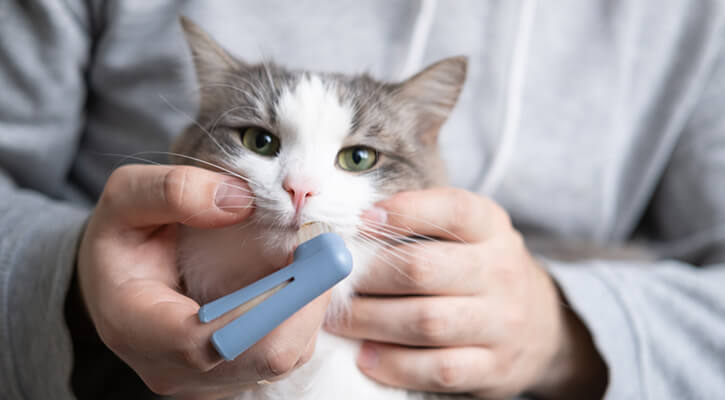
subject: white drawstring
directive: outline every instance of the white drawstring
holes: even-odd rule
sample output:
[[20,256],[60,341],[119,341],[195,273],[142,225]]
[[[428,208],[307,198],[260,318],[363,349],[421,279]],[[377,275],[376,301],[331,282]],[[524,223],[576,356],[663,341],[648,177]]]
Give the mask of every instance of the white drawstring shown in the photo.
[[495,191],[503,177],[514,150],[514,146],[520,123],[520,115],[528,56],[528,50],[537,0],[523,0],[519,23],[519,27],[516,39],[506,97],[506,112],[501,136],[492,162],[479,188],[480,193],[490,195]]
[[415,22],[414,29],[412,34],[408,52],[404,65],[400,72],[399,76],[401,80],[410,77],[420,69],[435,15],[437,0],[422,0],[420,8]]

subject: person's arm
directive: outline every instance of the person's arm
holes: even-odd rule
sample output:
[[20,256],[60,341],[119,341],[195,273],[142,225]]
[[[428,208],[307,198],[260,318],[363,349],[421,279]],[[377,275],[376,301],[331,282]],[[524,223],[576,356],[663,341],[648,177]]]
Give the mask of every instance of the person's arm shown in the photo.
[[6,398],[72,398],[69,383],[72,361],[70,340],[63,315],[63,307],[74,266],[77,244],[88,210],[52,198],[62,198],[68,186],[66,182],[83,124],[82,114],[85,100],[84,71],[88,61],[89,45],[84,2],[64,1],[5,1],[0,12],[0,154],[0,386]]
[[587,326],[599,351],[609,368],[607,399],[653,399],[716,398],[725,392],[725,256],[725,99],[725,49],[714,66],[695,110],[684,130],[656,191],[645,219],[644,230],[652,236],[665,256],[674,259],[653,264],[635,263],[554,263],[549,267],[569,302]]

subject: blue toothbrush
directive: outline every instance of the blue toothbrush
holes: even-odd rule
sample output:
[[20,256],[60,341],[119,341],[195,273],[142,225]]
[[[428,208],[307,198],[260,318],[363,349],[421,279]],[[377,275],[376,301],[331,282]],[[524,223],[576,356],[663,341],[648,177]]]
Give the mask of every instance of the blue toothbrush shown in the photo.
[[330,232],[327,226],[321,223],[308,223],[301,228],[297,238],[300,244],[294,252],[294,262],[288,266],[235,292],[203,305],[198,312],[201,323],[207,323],[233,311],[241,315],[213,333],[211,342],[221,356],[230,361],[256,343],[298,310],[332,287],[350,274],[352,270],[352,257],[343,240],[339,235]]

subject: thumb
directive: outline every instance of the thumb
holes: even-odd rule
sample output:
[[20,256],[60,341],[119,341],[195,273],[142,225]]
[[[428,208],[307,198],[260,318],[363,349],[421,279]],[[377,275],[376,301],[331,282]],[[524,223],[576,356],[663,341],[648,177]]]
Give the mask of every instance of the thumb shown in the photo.
[[142,228],[173,223],[180,223],[201,228],[211,228],[227,226],[239,222],[251,214],[253,210],[253,195],[244,181],[199,168],[187,166],[161,166],[129,165],[116,170],[109,179],[99,202],[98,212],[104,213],[106,217],[132,228]]

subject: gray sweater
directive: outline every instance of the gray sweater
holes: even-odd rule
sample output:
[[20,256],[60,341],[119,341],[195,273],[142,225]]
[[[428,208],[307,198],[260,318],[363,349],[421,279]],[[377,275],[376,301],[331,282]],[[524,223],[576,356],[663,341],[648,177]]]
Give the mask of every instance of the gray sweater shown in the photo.
[[[69,399],[73,352],[64,306],[74,269],[75,254],[83,224],[110,171],[128,154],[165,149],[194,114],[195,94],[190,58],[178,25],[179,12],[198,22],[236,55],[253,62],[266,57],[293,67],[345,72],[369,71],[380,78],[395,79],[441,57],[466,53],[470,58],[470,75],[458,108],[440,136],[452,184],[495,197],[511,214],[519,230],[612,245],[640,236],[661,251],[662,261],[648,263],[593,261],[549,265],[566,298],[588,327],[610,371],[608,399],[709,399],[725,397],[725,5],[720,1],[655,0],[463,1],[225,1],[184,3],[177,1],[18,0],[4,2],[0,10],[0,397],[10,399]],[[165,158],[146,154],[140,157],[159,161]]]

